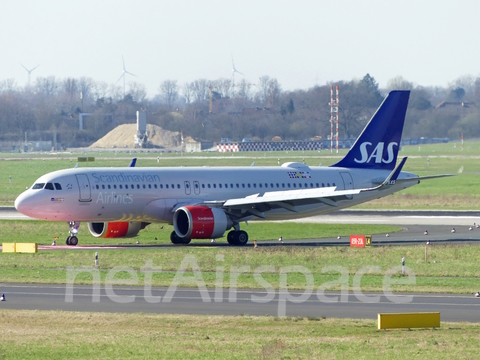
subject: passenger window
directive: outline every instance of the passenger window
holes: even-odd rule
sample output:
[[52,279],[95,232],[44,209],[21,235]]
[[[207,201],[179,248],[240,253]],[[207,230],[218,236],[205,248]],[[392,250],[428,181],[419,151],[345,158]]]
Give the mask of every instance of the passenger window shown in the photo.
[[276,183],[276,187],[279,188],[279,183]]
[[248,184],[248,188],[252,187],[250,186],[252,185]]
[[296,188],[296,183],[295,184],[294,182],[293,187]]
[[222,184],[220,182],[219,187],[220,188],[222,188]]
[[205,184],[202,184],[202,188],[204,189],[205,188]]
[[327,183],[327,187],[330,187],[330,183]]
[[213,188],[216,188],[216,184],[213,184]]
[[272,182],[270,185],[271,188],[274,188],[274,184]]
[[107,185],[108,189],[111,189],[111,186],[109,185]]
[[300,182],[299,184],[299,188],[302,188],[302,184]]
[[151,184],[150,185],[149,183],[148,188],[151,189]]
[[114,184],[113,187],[115,190],[117,188],[116,184]]
[[143,185],[143,189],[146,189],[146,185],[144,183]]
[[120,183],[119,188],[120,189],[122,189],[122,185]]
[[48,183],[46,184],[44,189],[50,190],[54,190],[54,187],[52,183]]
[[175,185],[173,184],[171,184],[171,188],[174,189],[175,187]]
[[58,183],[54,183],[56,191],[57,190],[62,190],[62,188],[60,184]]
[[132,189],[134,189],[134,185],[132,183],[130,187]]
[[163,189],[163,184],[160,184],[160,188]]
[[290,183],[287,184],[288,186],[289,189],[291,186],[291,184]]
[[[233,188],[235,186],[232,184],[230,184],[230,187]],[[237,183],[237,185],[238,185],[238,184]]]
[[242,183],[242,188],[245,188],[245,184]]
[[105,185],[102,184],[102,189],[105,189]]
[[319,183],[316,183],[316,187],[319,188]]
[[140,185],[138,183],[137,185],[137,189],[140,189]]
[[[259,187],[262,188],[262,184],[260,183],[259,182]],[[254,184],[254,187],[256,187],[256,184]]]
[[154,188],[157,189],[157,184],[154,184]]
[[99,189],[99,185],[97,183],[96,188],[97,189]]
[[334,182],[332,185],[332,186],[336,186]]
[[325,187],[324,183],[322,183],[322,187]]
[[167,184],[165,186],[167,190],[169,187],[169,185]]
[[209,184],[207,185],[210,190],[211,186],[211,185]]
[[177,188],[180,189],[181,188],[180,184],[177,184]]
[[282,188],[285,188],[285,184],[283,182],[282,184]]

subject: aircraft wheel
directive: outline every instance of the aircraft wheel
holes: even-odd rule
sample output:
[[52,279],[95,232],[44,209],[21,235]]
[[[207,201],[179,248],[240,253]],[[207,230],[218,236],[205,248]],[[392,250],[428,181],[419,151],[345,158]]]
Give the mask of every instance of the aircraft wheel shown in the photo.
[[227,235],[227,240],[230,245],[237,245],[236,238],[236,231],[230,231]]
[[74,246],[76,246],[78,243],[78,238],[75,236],[71,236],[69,243],[69,245]]
[[182,238],[178,237],[174,230],[170,235],[170,239],[173,244],[186,244],[190,243],[191,239],[186,238]]
[[69,236],[67,237],[65,243],[66,241],[66,245],[70,245],[71,236]]
[[248,240],[248,233],[244,231],[240,230],[242,231],[238,231],[236,235],[236,244],[240,246],[244,246],[247,244]]

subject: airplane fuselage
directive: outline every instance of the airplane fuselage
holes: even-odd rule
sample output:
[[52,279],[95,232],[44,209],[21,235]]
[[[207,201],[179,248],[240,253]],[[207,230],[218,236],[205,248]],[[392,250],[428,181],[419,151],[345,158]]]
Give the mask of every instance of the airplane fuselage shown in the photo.
[[[94,222],[121,221],[158,222],[172,223],[174,210],[180,206],[201,204],[207,201],[218,201],[255,195],[261,196],[267,192],[299,191],[334,187],[338,190],[371,188],[382,182],[388,175],[390,171],[320,167],[310,167],[297,163],[290,163],[275,167],[191,167],[169,168],[79,168],[56,171],[40,177],[32,187],[19,196],[15,204],[21,204],[19,211],[31,217],[53,221],[71,221]],[[332,206],[322,203],[297,206],[297,211],[293,213],[283,208],[273,209],[264,214],[267,220],[275,220],[296,218],[331,212],[390,194],[418,183],[414,174],[402,172],[398,179],[412,178],[412,182],[405,182],[382,192],[364,192],[338,201],[337,206]]]

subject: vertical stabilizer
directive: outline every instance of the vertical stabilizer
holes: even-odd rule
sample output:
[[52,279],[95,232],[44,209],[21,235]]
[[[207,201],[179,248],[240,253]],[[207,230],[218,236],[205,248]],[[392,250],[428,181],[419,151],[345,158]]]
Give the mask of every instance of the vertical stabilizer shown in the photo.
[[399,149],[409,97],[410,91],[391,91],[382,103],[345,157],[337,163],[331,166],[335,167],[377,169],[394,170]]

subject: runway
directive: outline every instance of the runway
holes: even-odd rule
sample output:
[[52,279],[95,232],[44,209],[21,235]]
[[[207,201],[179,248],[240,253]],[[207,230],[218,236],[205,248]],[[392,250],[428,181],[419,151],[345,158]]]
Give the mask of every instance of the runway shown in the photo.
[[[379,224],[396,225],[402,227],[402,231],[389,234],[380,234],[374,235],[372,241],[373,245],[408,245],[423,244],[429,241],[433,243],[473,243],[480,242],[480,228],[475,228],[473,223],[480,224],[480,211],[383,211],[361,210],[342,210],[326,215],[316,216],[302,219],[290,220],[295,222],[306,223],[365,224]],[[282,245],[275,241],[264,241],[258,242],[259,246],[349,246],[349,238],[317,238],[297,240],[285,240]],[[0,207],[0,220],[29,220],[30,218],[18,213],[14,207]],[[208,240],[193,240],[189,246],[213,247],[228,247],[227,239],[219,239],[214,245]],[[92,246],[84,246],[80,245],[75,247],[63,247],[39,246],[39,250],[66,249],[84,249],[91,250]],[[124,249],[144,249],[146,246],[107,246],[99,248]],[[160,244],[149,247],[156,248],[173,248],[173,244]],[[254,246],[252,238],[246,246]],[[423,234],[427,231],[428,235]]]
[[[92,286],[75,286],[71,293],[64,285],[40,285],[0,284],[0,292],[5,294],[8,301],[0,302],[0,309],[54,310],[100,312],[123,312],[127,313],[138,312],[172,314],[229,315],[276,316],[342,318],[361,318],[376,319],[378,313],[417,312],[441,312],[441,321],[468,322],[480,322],[480,299],[470,295],[434,294],[395,294],[390,298],[378,293],[345,294],[344,302],[340,302],[340,292],[325,292],[326,299],[319,300],[315,290],[309,297],[302,291],[276,292],[272,300],[262,303],[261,298],[265,299],[268,295],[266,291],[258,290],[240,289],[232,294],[228,288],[216,293],[214,288],[202,293],[198,288],[189,289],[178,288],[170,293],[171,297],[165,298],[168,288],[145,289],[140,287],[115,287],[108,289],[102,286],[96,299]],[[410,298],[410,302],[402,303]],[[296,298],[295,302],[288,300]],[[70,300],[69,294],[73,294]]]

